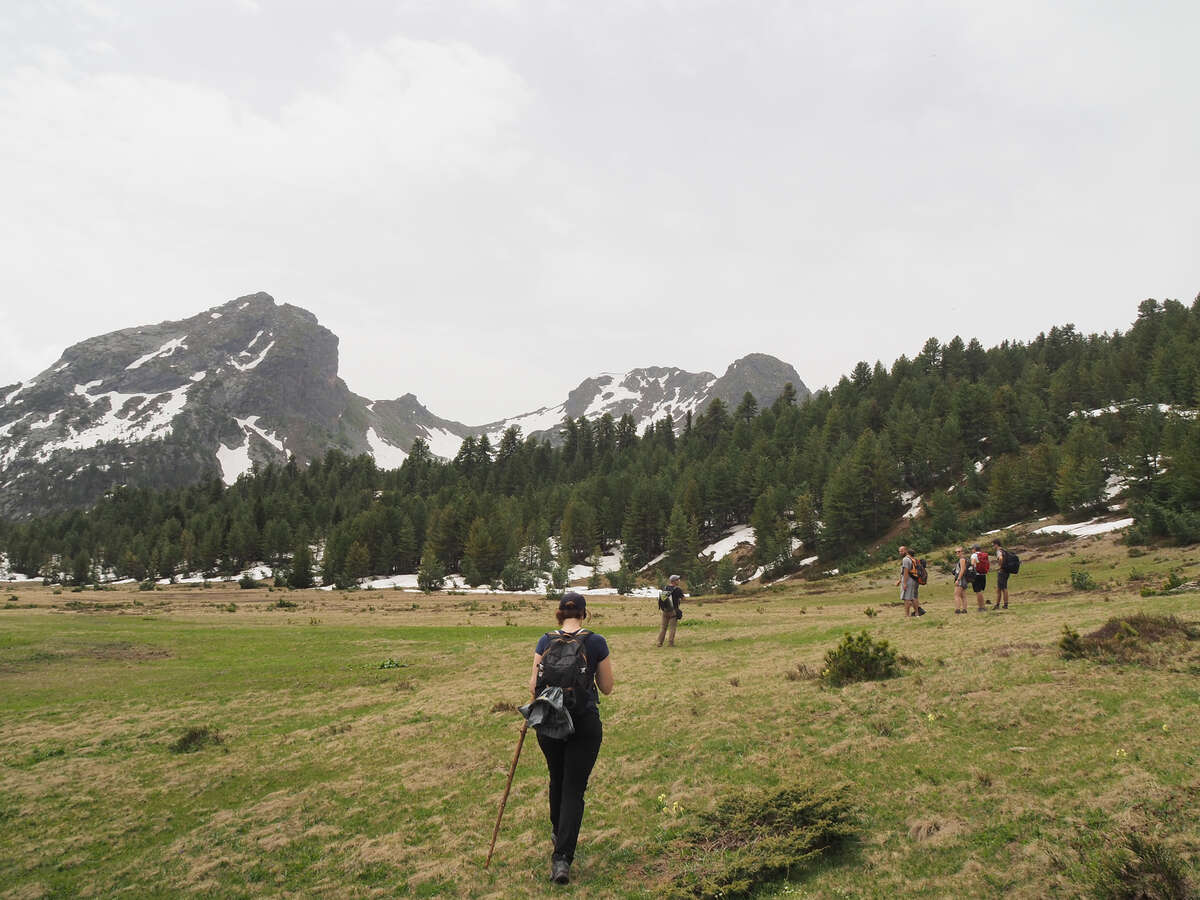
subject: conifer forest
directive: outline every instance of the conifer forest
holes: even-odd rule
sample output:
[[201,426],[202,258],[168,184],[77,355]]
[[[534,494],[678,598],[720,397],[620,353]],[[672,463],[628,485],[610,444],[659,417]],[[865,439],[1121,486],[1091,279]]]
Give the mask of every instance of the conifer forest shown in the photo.
[[308,465],[267,466],[227,487],[218,480],[171,492],[117,488],[91,508],[17,522],[0,522],[0,548],[14,573],[84,584],[104,575],[142,580],[186,573],[231,574],[259,561],[274,566],[296,588],[324,582],[348,587],[364,576],[420,571],[431,585],[458,571],[471,584],[532,588],[534,578],[587,562],[620,542],[623,552],[622,580],[652,560],[686,575],[696,589],[730,577],[696,552],[734,523],[750,523],[756,532],[755,562],[770,571],[786,571],[806,554],[848,569],[889,548],[909,497],[923,502],[904,539],[925,548],[1039,515],[1083,515],[1104,507],[1118,490],[1135,520],[1128,540],[1188,543],[1200,540],[1200,299],[1192,303],[1143,301],[1128,331],[1085,335],[1070,325],[1053,327],[1027,343],[1005,340],[987,349],[980,339],[927,340],[888,366],[860,362],[835,385],[798,404],[793,390],[763,408],[749,393],[735,409],[717,401],[684,422],[661,421],[637,434],[632,417],[564,420],[558,442],[525,438],[513,427],[496,443],[468,437],[453,460],[436,459],[419,439],[400,469],[380,470],[371,459],[332,452]]

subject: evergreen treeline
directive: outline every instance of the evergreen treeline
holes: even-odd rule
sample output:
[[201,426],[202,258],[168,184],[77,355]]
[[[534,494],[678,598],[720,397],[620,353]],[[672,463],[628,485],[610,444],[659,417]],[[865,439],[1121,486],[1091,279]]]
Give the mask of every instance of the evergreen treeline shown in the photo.
[[[1007,341],[986,351],[978,340],[927,341],[912,359],[902,355],[890,369],[861,362],[835,386],[798,405],[792,389],[762,410],[750,394],[733,410],[717,400],[676,434],[666,419],[637,434],[632,419],[565,420],[557,447],[508,430],[494,448],[486,438],[465,440],[455,460],[439,461],[419,439],[401,468],[382,472],[371,459],[333,452],[308,466],[269,466],[227,488],[217,481],[172,491],[117,489],[91,509],[0,525],[0,544],[15,572],[88,581],[101,569],[138,579],[184,572],[232,573],[258,560],[289,568],[297,586],[315,577],[344,586],[365,575],[420,571],[432,584],[442,572],[461,571],[470,583],[528,584],[532,573],[581,562],[620,539],[629,565],[635,568],[665,552],[665,566],[702,581],[715,575],[696,561],[696,550],[731,524],[748,521],[756,530],[758,564],[785,569],[796,538],[826,559],[845,558],[885,532],[903,511],[902,491],[927,497],[916,535],[928,543],[951,539],[955,531],[1005,525],[1033,513],[1082,512],[1102,506],[1109,477],[1124,479],[1137,523],[1133,537],[1200,541],[1200,421],[1188,412],[1200,406],[1200,302],[1189,307],[1175,301],[1141,303],[1135,324],[1125,333],[1083,336],[1070,325],[1053,328],[1027,344]],[[323,546],[318,572],[313,572],[310,546]],[[1116,404],[1112,412],[1094,417],[1085,412]]]

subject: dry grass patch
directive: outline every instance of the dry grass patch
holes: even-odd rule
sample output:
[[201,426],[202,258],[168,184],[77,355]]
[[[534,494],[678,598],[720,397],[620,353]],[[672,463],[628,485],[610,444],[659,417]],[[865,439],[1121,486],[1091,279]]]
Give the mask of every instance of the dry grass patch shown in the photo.
[[1065,624],[1059,647],[1061,656],[1066,659],[1089,658],[1103,663],[1134,664],[1155,667],[1167,666],[1174,662],[1190,661],[1200,655],[1192,644],[1200,639],[1200,627],[1178,619],[1173,615],[1153,615],[1140,612],[1129,616],[1110,618],[1103,626],[1083,636]]

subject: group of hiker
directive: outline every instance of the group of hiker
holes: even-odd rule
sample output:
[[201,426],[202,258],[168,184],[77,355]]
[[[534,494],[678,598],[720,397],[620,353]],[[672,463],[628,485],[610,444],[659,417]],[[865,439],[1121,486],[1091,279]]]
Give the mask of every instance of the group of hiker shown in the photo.
[[[978,612],[985,612],[987,604],[985,596],[988,575],[994,563],[996,570],[995,595],[992,610],[1009,609],[1009,577],[1019,571],[1020,561],[1016,554],[1003,548],[998,539],[993,541],[993,552],[991,556],[978,544],[974,545],[968,554],[963,546],[955,547],[956,560],[952,572],[954,580],[955,614],[968,614],[967,596],[968,590],[975,594]],[[919,587],[927,583],[927,570],[924,560],[918,559],[906,545],[899,548],[901,571],[897,584],[900,588],[900,598],[904,605],[905,617],[924,615],[925,611],[919,603]]]

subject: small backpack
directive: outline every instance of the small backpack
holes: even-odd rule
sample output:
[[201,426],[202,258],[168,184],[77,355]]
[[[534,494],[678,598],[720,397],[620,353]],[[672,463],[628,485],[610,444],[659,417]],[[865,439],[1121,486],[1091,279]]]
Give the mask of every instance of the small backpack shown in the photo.
[[922,559],[914,558],[914,563],[911,570],[911,577],[914,577],[919,585],[927,585],[927,570],[925,561]]
[[584,629],[572,633],[557,631],[546,633],[551,640],[539,661],[536,687],[538,694],[546,687],[557,686],[563,689],[564,704],[568,710],[577,711],[585,707],[592,679],[588,672],[588,659],[586,649],[586,638],[592,633]]
[[1006,548],[1003,552],[1004,556],[1002,566],[1002,571],[1011,574],[1018,574],[1020,566],[1020,559],[1016,554]]
[[674,606],[673,589],[669,586],[660,591],[658,602],[658,608],[664,612],[674,610]]
[[980,550],[976,554],[977,559],[975,569],[978,574],[987,574],[990,569],[990,561],[987,552]]

